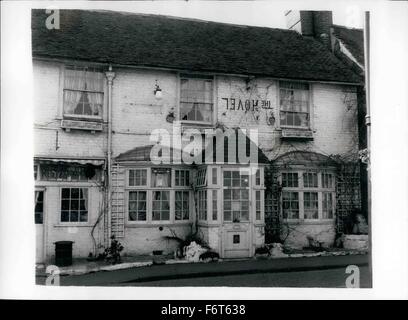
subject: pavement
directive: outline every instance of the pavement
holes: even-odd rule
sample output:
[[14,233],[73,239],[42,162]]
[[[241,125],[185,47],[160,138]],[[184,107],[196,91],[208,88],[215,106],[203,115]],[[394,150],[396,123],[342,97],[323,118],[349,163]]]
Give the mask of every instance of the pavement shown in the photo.
[[[95,272],[79,275],[60,276],[60,285],[65,286],[108,286],[123,285],[127,283],[148,282],[164,280],[222,276],[263,273],[292,272],[319,270],[336,269],[345,267],[349,265],[368,266],[369,260],[369,255],[365,254],[355,254],[353,255],[325,256],[311,257],[303,257],[294,259],[286,258],[264,259],[260,260],[256,259],[233,261],[226,261],[202,263],[190,263],[176,264],[154,265],[123,269],[111,271],[103,271]],[[37,276],[36,283],[40,285],[45,283],[45,276]]]

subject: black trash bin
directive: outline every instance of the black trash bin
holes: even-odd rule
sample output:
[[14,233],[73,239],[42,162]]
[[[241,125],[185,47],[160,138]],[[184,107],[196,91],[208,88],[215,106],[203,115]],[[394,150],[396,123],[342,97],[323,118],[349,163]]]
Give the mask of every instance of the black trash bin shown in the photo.
[[72,247],[73,241],[57,241],[59,242],[55,242],[55,264],[58,266],[67,266],[72,265]]

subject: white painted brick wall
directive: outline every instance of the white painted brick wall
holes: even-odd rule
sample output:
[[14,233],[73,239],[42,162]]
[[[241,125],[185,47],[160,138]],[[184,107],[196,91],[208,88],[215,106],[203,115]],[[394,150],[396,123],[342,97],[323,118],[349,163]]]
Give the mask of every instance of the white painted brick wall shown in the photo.
[[[319,152],[327,155],[357,152],[357,122],[355,106],[349,110],[344,102],[344,86],[329,84],[313,84],[313,120],[314,140],[310,142],[281,142],[277,129],[279,114],[277,106],[277,82],[270,79],[253,80],[249,83],[250,89],[246,89],[245,78],[220,76],[216,81],[217,121],[229,127],[258,128],[260,146],[271,159],[283,153],[295,149]],[[138,146],[150,144],[149,137],[153,129],[164,128],[172,132],[172,124],[166,122],[166,116],[171,111],[177,112],[177,74],[172,72],[129,69],[118,69],[114,80],[113,93],[113,152],[114,156]],[[106,124],[103,132],[94,134],[86,131],[77,131],[65,132],[60,128],[59,109],[62,103],[60,96],[60,65],[57,63],[34,61],[35,123],[35,156],[77,156],[98,157],[105,156],[107,143]],[[127,228],[124,243],[130,254],[137,252],[149,253],[159,245],[164,245],[167,251],[172,251],[174,246],[161,239],[161,233],[154,228]],[[68,234],[67,229],[57,228],[50,224],[47,253],[53,252],[53,241],[72,239],[76,242],[74,254],[82,256],[87,255],[92,245],[88,227],[83,227],[75,234]],[[259,114],[241,110],[226,110],[224,98],[270,100],[272,110],[259,109]],[[153,93],[156,81],[163,91],[163,99],[157,101]],[[48,198],[49,206],[57,205],[60,201],[55,194]],[[48,211],[49,216],[54,219],[60,215],[55,207]],[[273,125],[268,124],[267,120],[273,114],[276,120]],[[257,235],[257,244],[261,243],[262,235]],[[180,228],[180,232],[188,232],[190,228]],[[313,226],[308,225],[304,227],[311,230]],[[328,238],[332,239],[332,234],[328,231]],[[56,138],[58,130],[58,150]],[[254,118],[259,115],[259,121]],[[319,230],[323,227],[315,227]]]

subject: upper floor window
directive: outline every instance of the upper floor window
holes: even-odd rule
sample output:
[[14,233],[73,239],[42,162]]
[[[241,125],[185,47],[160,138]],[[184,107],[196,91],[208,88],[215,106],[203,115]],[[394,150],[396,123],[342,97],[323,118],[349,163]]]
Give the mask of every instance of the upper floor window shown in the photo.
[[181,75],[180,92],[180,120],[185,121],[201,122],[206,123],[211,123],[213,119],[213,82],[212,77],[208,77],[188,75]]
[[96,68],[72,66],[66,66],[64,76],[64,102],[63,109],[64,117],[69,116],[74,117],[94,119],[101,119],[103,114],[104,80],[104,76],[102,72]]
[[280,125],[284,127],[309,128],[310,124],[309,92],[309,85],[304,83],[290,82],[280,82]]

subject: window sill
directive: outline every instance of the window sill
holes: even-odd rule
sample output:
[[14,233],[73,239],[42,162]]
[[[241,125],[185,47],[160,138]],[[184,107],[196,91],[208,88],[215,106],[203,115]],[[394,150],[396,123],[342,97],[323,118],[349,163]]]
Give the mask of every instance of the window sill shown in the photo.
[[197,224],[197,226],[206,227],[215,227],[220,225],[220,222],[216,221],[199,221]]
[[169,221],[157,222],[129,222],[129,221],[125,223],[125,228],[159,228],[160,226],[167,227],[187,226],[192,224],[193,223],[189,220],[184,220],[186,221],[173,222]]
[[98,116],[88,116],[76,115],[64,114],[62,118],[62,120],[72,120],[88,122],[103,122],[103,118]]
[[102,120],[98,121],[93,121],[81,119],[68,119],[64,118],[61,122],[61,127],[67,131],[68,133],[71,129],[74,130],[84,130],[94,132],[103,130],[103,127]]
[[313,140],[313,131],[309,129],[305,128],[294,128],[282,127],[281,130],[281,139],[286,140]]
[[62,222],[60,223],[54,224],[54,227],[73,227],[93,227],[93,225],[87,222],[65,222],[67,223]]
[[330,225],[334,224],[335,220],[336,219],[307,219],[309,220],[303,219],[292,219],[290,220],[284,219],[283,222],[288,224],[307,225]]

